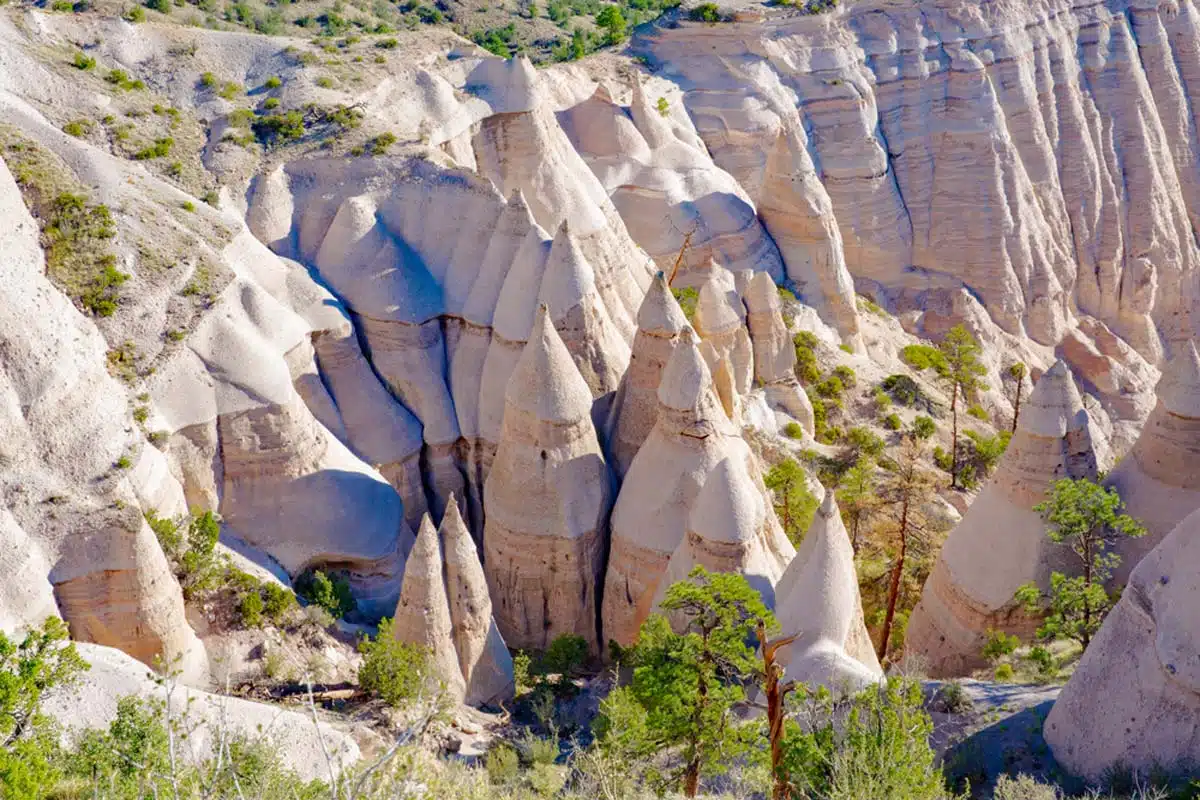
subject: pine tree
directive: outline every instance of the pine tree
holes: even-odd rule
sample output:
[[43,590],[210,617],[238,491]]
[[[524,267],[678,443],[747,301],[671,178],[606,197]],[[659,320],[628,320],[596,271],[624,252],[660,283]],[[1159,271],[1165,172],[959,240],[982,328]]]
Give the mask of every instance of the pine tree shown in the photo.
[[952,419],[951,488],[958,488],[959,463],[958,444],[958,399],[961,394],[966,400],[975,392],[989,388],[981,379],[987,369],[979,362],[980,346],[962,325],[956,325],[948,331],[939,346],[944,362],[937,365],[939,378],[950,394]]
[[885,658],[892,634],[903,577],[914,541],[925,534],[925,520],[919,506],[932,495],[933,478],[922,465],[925,455],[925,450],[920,440],[908,436],[889,467],[889,475],[880,492],[883,501],[891,507],[898,541],[898,550],[891,574],[887,598],[886,612],[877,652],[879,659]]
[[1017,428],[1020,410],[1024,380],[1027,374],[1027,366],[1022,362],[1017,362],[1009,366],[1008,371],[1008,375],[1015,381],[1015,385],[1013,397],[1013,403],[1014,411],[1011,429],[1011,433],[1015,434]]

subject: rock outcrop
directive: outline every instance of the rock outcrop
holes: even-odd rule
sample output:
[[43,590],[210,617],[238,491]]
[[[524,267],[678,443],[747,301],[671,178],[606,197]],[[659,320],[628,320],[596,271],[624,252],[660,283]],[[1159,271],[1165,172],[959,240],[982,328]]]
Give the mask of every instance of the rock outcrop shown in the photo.
[[658,419],[632,461],[614,505],[611,528],[612,538],[605,584],[602,619],[605,638],[627,646],[635,640],[641,624],[649,614],[669,562],[684,541],[690,514],[713,469],[727,458],[737,465],[736,471],[753,485],[765,504],[766,545],[784,565],[795,553],[783,534],[766,495],[757,461],[719,403],[708,367],[700,352],[691,328],[684,328],[661,376],[658,392]]
[[686,579],[696,566],[712,572],[741,574],[760,595],[768,608],[774,608],[776,603],[775,588],[787,565],[771,547],[765,500],[747,473],[745,462],[727,456],[710,472],[689,513],[686,534],[670,558],[656,591],[652,606],[658,606],[670,585]]
[[1017,588],[1032,581],[1046,590],[1052,570],[1065,570],[1070,561],[1064,546],[1049,541],[1045,523],[1032,507],[1043,501],[1054,481],[1066,478],[1096,478],[1096,469],[1088,418],[1070,372],[1061,360],[1041,376],[1021,411],[1018,429],[992,477],[946,541],[910,619],[906,640],[906,652],[920,657],[933,675],[961,675],[985,663],[981,654],[989,629],[1028,636],[1038,625],[1013,598]]
[[799,549],[776,586],[776,614],[783,636],[796,636],[795,641],[779,651],[779,663],[785,666],[785,678],[814,686],[821,685],[834,691],[853,692],[882,679],[883,673],[865,625],[852,547],[832,490],[828,490]]
[[632,463],[634,457],[651,432],[660,413],[657,393],[665,367],[676,347],[681,333],[689,324],[667,284],[664,274],[660,271],[653,280],[637,316],[638,331],[635,336],[628,367],[612,406],[606,435],[612,467],[618,478],[622,479]]
[[695,318],[695,329],[700,338],[709,344],[711,349],[705,351],[710,370],[714,376],[725,372],[734,394],[731,403],[748,394],[752,386],[754,374],[754,353],[746,323],[746,309],[735,288],[726,285],[731,277],[724,274],[705,283],[699,290]]
[[512,658],[495,622],[485,574],[474,542],[461,515],[457,502],[450,502],[439,530],[445,554],[445,576],[454,645],[466,687],[464,702],[470,705],[493,705],[511,699],[515,690]]
[[1159,769],[1194,775],[1200,760],[1200,659],[1200,618],[1196,599],[1200,596],[1200,511],[1189,515],[1136,565],[1121,598],[1089,645],[1044,722],[1044,735],[1058,763],[1071,773],[1098,782],[1115,769],[1130,771],[1144,777]]
[[753,347],[754,380],[765,387],[768,400],[796,419],[811,436],[814,432],[814,421],[812,404],[795,376],[796,353],[792,338],[782,315],[782,303],[776,286],[767,273],[758,271],[749,279],[744,296],[749,334]]
[[416,542],[406,564],[400,597],[393,616],[392,633],[397,640],[426,649],[429,654],[431,667],[452,698],[462,702],[465,695],[465,683],[458,653],[455,646],[454,630],[444,573],[442,551],[438,533],[427,515],[421,522]]
[[1200,506],[1200,357],[1192,340],[1182,346],[1166,367],[1157,388],[1158,400],[1132,450],[1106,478],[1105,484],[1118,491],[1125,504],[1125,512],[1142,522],[1148,528],[1145,537],[1120,539],[1113,550],[1123,559],[1114,571],[1113,582],[1117,585],[1125,584],[1138,562],[1164,539],[1183,519]]
[[580,635],[598,653],[597,598],[611,498],[611,477],[591,419],[592,395],[543,306],[538,309],[530,339],[513,370],[505,396],[504,421],[493,464],[485,484],[484,565],[496,620],[507,644],[512,647],[542,651],[559,634]]

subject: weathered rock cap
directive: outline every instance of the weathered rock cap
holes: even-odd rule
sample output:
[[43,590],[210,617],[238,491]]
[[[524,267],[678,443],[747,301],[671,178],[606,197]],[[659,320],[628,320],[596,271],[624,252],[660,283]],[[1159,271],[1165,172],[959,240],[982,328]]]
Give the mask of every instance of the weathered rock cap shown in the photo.
[[689,517],[689,529],[703,538],[713,542],[743,543],[754,539],[763,524],[765,512],[762,496],[751,482],[745,469],[739,469],[731,458],[727,457],[719,463],[708,477],[700,491]]
[[1021,410],[1018,428],[1037,436],[1049,438],[1062,438],[1070,430],[1076,429],[1079,423],[1078,412],[1083,409],[1082,401],[1069,368],[1061,358],[1041,376]]
[[659,270],[654,277],[638,312],[637,319],[638,328],[644,332],[666,337],[674,336],[689,327],[687,319],[670,290],[663,272]]
[[592,406],[591,393],[560,336],[550,321],[547,306],[543,303],[538,308],[529,342],[524,349],[514,369],[506,391],[506,401],[514,408],[529,413],[539,420],[550,422],[575,422],[589,414]]

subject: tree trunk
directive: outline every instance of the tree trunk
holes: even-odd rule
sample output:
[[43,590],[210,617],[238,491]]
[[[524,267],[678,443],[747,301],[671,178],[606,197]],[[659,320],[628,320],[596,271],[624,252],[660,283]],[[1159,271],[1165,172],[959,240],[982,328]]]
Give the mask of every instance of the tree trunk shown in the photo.
[[790,782],[782,767],[783,755],[783,737],[785,717],[784,708],[784,696],[794,688],[794,683],[780,684],[779,679],[782,669],[777,663],[775,657],[779,648],[792,643],[798,637],[792,636],[773,641],[767,641],[765,625],[760,619],[757,628],[757,634],[763,659],[764,690],[767,700],[767,712],[772,774],[773,778],[772,800],[789,800],[791,792]]
[[909,499],[906,494],[902,504],[902,512],[900,528],[900,550],[890,583],[886,615],[882,630],[877,656],[882,661],[886,656],[890,639],[906,557],[909,507]]
[[1015,435],[1018,423],[1021,400],[1021,396],[1023,385],[1023,376],[1019,376],[1017,382],[1016,392],[1014,400],[1014,415],[1012,424],[1011,433]]
[[861,511],[855,510],[852,514],[852,524],[851,528],[852,532],[852,549],[855,554],[857,554],[859,546],[859,529],[861,517]]
[[952,402],[951,406],[952,418],[952,436],[951,459],[951,489],[957,488],[958,464],[957,441],[957,409],[958,385],[957,382],[952,385]]
[[703,713],[707,704],[707,683],[704,672],[704,664],[711,660],[711,655],[708,651],[708,631],[704,631],[702,635],[703,646],[698,673],[697,694],[696,707],[693,714],[692,747],[692,753],[684,774],[684,795],[689,798],[694,798],[698,795],[701,764],[701,728],[703,720]]

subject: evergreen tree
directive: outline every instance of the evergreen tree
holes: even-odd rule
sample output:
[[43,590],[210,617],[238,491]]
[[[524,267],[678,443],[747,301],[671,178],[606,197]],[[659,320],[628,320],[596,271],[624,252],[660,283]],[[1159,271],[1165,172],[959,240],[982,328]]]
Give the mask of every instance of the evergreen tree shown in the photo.
[[1046,640],[1065,638],[1078,641],[1085,650],[1118,597],[1107,591],[1105,585],[1122,559],[1108,548],[1118,539],[1143,536],[1146,530],[1139,521],[1122,512],[1123,502],[1115,489],[1106,489],[1087,479],[1064,479],[1055,482],[1049,499],[1033,507],[1049,525],[1047,533],[1052,541],[1064,545],[1079,561],[1080,573],[1072,576],[1057,572],[1052,573],[1049,593],[1045,596],[1034,583],[1027,584],[1018,590],[1016,597],[1033,614],[1045,614],[1044,623],[1038,631],[1039,638]]
[[961,393],[965,400],[978,390],[986,390],[987,386],[981,379],[987,369],[979,362],[980,346],[962,325],[956,325],[948,331],[938,348],[942,356],[942,362],[936,365],[939,377],[951,397],[952,431],[952,443],[950,464],[951,488],[957,488],[960,462],[958,451],[958,399]]
[[1027,368],[1025,364],[1021,362],[1017,362],[1009,366],[1008,371],[1009,376],[1015,383],[1013,398],[1014,413],[1010,433],[1015,434],[1018,423],[1024,380],[1027,374]]
[[878,503],[873,465],[869,462],[864,461],[858,463],[846,473],[837,492],[840,507],[843,515],[848,524],[853,549],[857,554],[859,547],[859,537],[862,524],[868,519]]

